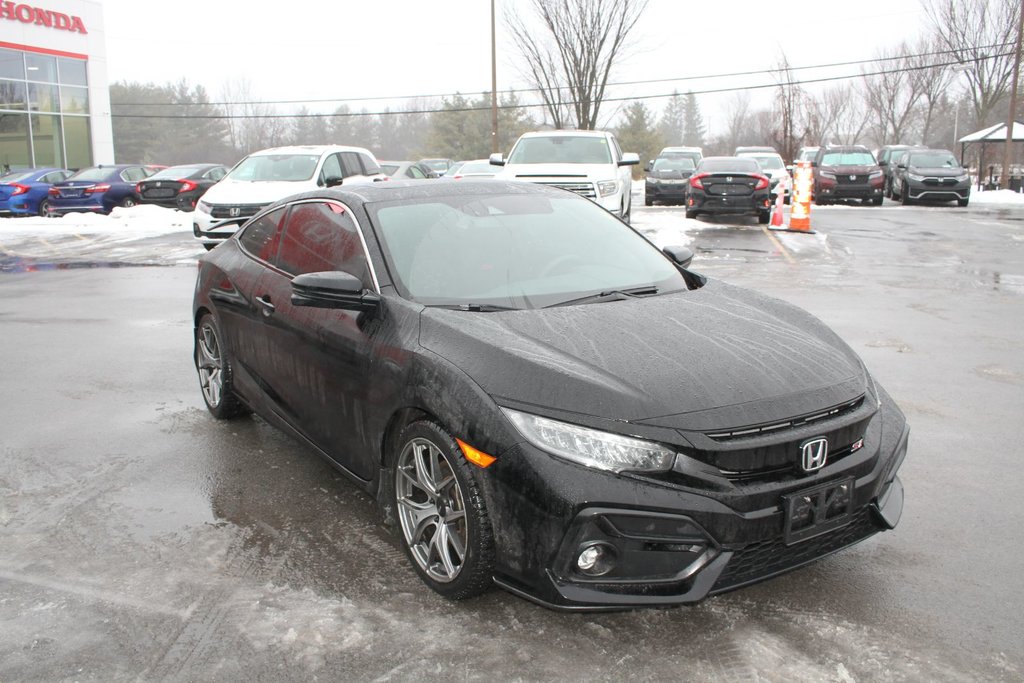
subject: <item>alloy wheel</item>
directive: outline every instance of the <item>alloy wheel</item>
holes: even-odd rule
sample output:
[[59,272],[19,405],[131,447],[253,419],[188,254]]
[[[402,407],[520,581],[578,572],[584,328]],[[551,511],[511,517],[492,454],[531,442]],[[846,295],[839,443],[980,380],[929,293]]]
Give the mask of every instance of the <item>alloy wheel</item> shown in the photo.
[[440,583],[449,583],[457,578],[465,563],[469,539],[466,508],[463,492],[450,463],[437,445],[427,439],[414,438],[405,445],[399,457],[395,473],[395,488],[398,517],[405,542],[417,564],[432,579]]
[[223,394],[223,361],[220,344],[216,331],[211,323],[207,321],[201,325],[198,338],[196,363],[200,378],[201,387],[204,397],[209,405],[214,408],[220,405]]

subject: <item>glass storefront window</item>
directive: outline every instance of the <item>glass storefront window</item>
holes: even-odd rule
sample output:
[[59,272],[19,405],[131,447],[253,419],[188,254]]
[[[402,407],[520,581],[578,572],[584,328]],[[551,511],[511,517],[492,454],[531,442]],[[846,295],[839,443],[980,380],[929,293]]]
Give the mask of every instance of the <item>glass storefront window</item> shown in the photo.
[[88,167],[92,165],[92,156],[89,125],[89,118],[82,116],[63,116],[66,157],[66,168],[77,169]]
[[12,169],[29,167],[33,166],[29,141],[28,115],[20,113],[8,113],[0,112],[0,169]]
[[60,112],[59,105],[58,87],[55,85],[28,83],[29,101],[29,111],[54,112]]
[[58,61],[60,84],[71,85],[88,86],[87,77],[86,62],[82,60],[62,57],[58,57]]
[[66,114],[70,113],[79,114],[88,114],[88,89],[83,87],[73,87],[61,85],[60,89],[61,111]]
[[26,111],[26,85],[24,82],[0,80],[0,109],[4,109],[22,111]]
[[64,168],[63,152],[63,142],[61,132],[61,121],[58,115],[32,115],[32,134],[35,162],[36,167],[48,166]]
[[23,53],[17,51],[6,49],[0,49],[0,78],[25,79],[25,73]]
[[26,71],[26,76],[27,80],[51,83],[57,83],[57,60],[53,56],[30,53],[25,53]]

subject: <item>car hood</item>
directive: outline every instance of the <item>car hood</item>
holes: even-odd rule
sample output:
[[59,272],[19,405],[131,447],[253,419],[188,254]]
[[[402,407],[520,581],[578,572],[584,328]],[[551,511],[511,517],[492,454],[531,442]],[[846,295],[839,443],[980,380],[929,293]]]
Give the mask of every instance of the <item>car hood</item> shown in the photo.
[[512,402],[609,419],[630,421],[681,429],[714,429],[783,419],[856,399],[866,391],[866,375],[858,358],[833,332],[806,312],[769,297],[713,281],[701,289],[653,297],[533,310],[487,313],[428,308],[422,314],[420,344],[459,367],[499,402]]
[[618,166],[609,163],[607,164],[509,164],[503,167],[497,174],[498,179],[509,180],[519,179],[529,181],[537,179],[580,178],[615,179],[618,174]]
[[297,193],[317,189],[316,183],[312,180],[288,182],[284,181],[238,181],[225,178],[209,189],[204,195],[202,201],[209,204],[246,204],[269,203]]
[[662,170],[660,171],[652,171],[648,173],[648,177],[660,179],[685,179],[690,177],[694,172],[690,170]]
[[823,165],[819,168],[838,174],[866,174],[880,170],[880,167],[876,165]]
[[908,170],[917,174],[935,177],[954,177],[961,176],[967,173],[966,169],[960,168],[938,167],[931,168],[927,167],[912,166]]

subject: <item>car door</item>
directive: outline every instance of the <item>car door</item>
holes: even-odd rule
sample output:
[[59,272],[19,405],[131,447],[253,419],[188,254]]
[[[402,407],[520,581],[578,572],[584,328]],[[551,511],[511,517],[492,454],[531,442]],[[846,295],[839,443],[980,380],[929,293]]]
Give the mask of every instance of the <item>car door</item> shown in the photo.
[[334,200],[309,200],[293,204],[286,219],[274,269],[268,269],[257,283],[256,304],[262,308],[261,344],[256,362],[273,402],[275,412],[346,469],[363,479],[372,476],[376,463],[363,446],[366,433],[365,425],[374,391],[375,350],[382,326],[379,320],[364,312],[292,305],[291,279],[305,273],[342,270],[360,278],[365,289],[378,290],[361,235],[349,209]]

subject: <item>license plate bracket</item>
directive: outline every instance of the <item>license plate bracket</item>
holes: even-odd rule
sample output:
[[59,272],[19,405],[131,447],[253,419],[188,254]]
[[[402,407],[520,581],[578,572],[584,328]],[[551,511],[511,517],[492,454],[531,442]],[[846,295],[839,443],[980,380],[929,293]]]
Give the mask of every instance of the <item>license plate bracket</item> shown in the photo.
[[829,482],[787,495],[782,496],[784,515],[784,544],[791,545],[830,532],[849,523],[852,517],[854,484],[853,476],[842,480]]

